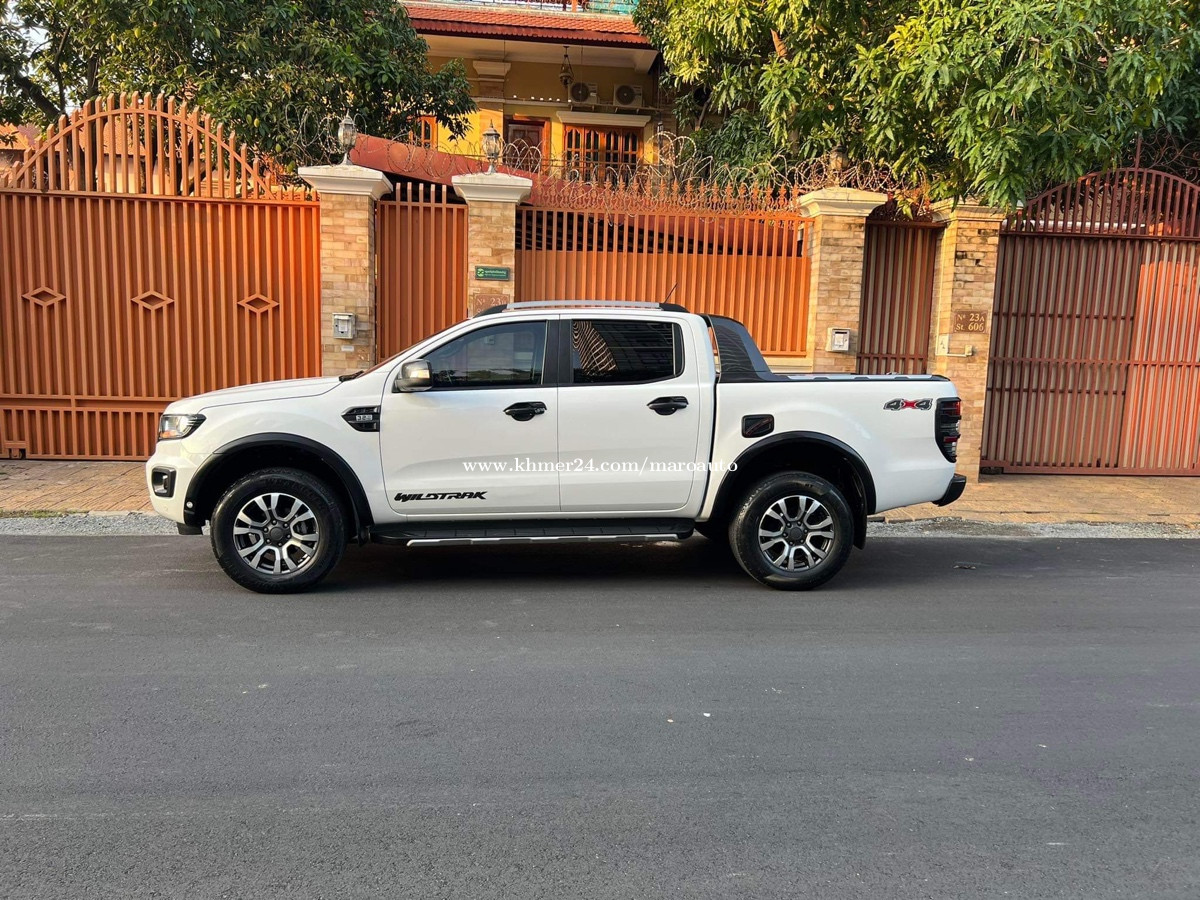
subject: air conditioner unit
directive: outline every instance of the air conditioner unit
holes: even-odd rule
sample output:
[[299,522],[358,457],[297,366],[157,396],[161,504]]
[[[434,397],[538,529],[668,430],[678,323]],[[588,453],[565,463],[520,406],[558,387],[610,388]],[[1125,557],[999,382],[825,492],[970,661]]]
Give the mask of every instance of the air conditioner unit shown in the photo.
[[613,98],[613,106],[617,108],[638,109],[643,107],[643,88],[639,85],[622,84],[615,87]]
[[569,91],[570,98],[573,103],[583,105],[598,105],[598,86],[594,83],[575,82],[571,84]]

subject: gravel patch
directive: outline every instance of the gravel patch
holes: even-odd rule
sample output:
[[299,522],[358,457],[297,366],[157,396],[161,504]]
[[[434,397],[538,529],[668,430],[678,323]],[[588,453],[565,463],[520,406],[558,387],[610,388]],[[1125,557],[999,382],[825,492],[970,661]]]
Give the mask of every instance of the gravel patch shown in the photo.
[[868,535],[880,537],[983,537],[993,539],[1022,539],[1035,538],[1058,539],[1102,538],[1131,539],[1200,539],[1200,528],[1160,523],[1101,523],[1087,522],[1065,523],[1003,523],[974,521],[957,518],[940,518],[908,522],[884,523],[868,522]]
[[[1200,528],[1156,523],[1133,524],[1103,523],[1078,523],[1052,524],[979,522],[955,518],[942,518],[911,522],[891,523],[868,523],[868,535],[875,537],[900,538],[935,537],[973,537],[995,539],[1021,539],[1036,538],[1059,539],[1097,538],[1142,539],[1200,539]],[[69,513],[58,516],[42,514],[36,517],[0,517],[0,535],[93,536],[120,535],[124,536],[177,534],[175,523],[152,513],[126,512]]]
[[66,513],[56,516],[43,513],[35,517],[0,517],[0,535],[93,536],[131,536],[177,534],[176,523],[152,513],[132,512],[91,512],[87,513]]

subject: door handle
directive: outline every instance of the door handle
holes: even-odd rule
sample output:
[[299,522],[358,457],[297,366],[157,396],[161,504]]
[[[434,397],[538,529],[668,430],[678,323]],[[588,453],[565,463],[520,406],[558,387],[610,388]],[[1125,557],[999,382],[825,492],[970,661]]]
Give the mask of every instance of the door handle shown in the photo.
[[672,414],[678,410],[686,408],[688,404],[687,398],[679,396],[673,397],[661,397],[651,401],[647,405],[648,408],[663,416]]
[[545,403],[541,402],[524,402],[513,404],[503,410],[505,414],[513,418],[514,420],[522,422],[532,420],[535,416],[544,414],[547,408]]

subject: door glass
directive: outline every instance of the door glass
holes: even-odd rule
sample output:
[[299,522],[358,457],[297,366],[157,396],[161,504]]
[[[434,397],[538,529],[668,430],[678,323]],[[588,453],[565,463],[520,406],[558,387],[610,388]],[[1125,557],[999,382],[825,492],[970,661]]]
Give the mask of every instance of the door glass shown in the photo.
[[433,389],[462,388],[509,387],[541,385],[545,352],[546,322],[539,321],[500,324],[477,330],[450,341],[426,356],[431,365]]
[[683,367],[681,335],[678,325],[668,322],[637,321],[613,319],[573,320],[572,327],[572,380],[574,384],[626,384],[658,381],[672,378],[681,374]]

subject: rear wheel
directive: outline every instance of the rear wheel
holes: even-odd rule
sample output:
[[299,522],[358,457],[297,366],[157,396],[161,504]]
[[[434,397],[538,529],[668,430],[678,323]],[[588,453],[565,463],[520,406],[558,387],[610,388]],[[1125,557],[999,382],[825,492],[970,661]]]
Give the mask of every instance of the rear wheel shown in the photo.
[[239,585],[260,593],[288,593],[306,590],[323,580],[341,558],[346,542],[345,517],[335,494],[325,482],[301,470],[279,468],[256,471],[235,482],[220,499],[213,514],[211,533],[214,553],[223,570]]
[[836,486],[822,478],[803,472],[786,472],[769,476],[753,486],[732,519],[729,528],[729,540],[736,559],[746,572],[761,583],[782,590],[807,590],[819,586],[834,576],[847,561],[853,541],[853,517],[848,504]]

